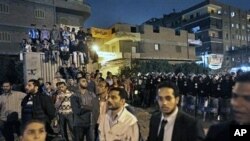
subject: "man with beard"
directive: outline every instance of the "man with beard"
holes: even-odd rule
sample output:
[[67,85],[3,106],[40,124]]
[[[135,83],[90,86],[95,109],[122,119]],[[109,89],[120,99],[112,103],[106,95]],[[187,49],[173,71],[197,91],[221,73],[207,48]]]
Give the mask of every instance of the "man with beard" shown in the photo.
[[[38,88],[39,90],[39,81],[34,79],[30,79],[32,80],[29,80],[25,87],[27,95],[24,98],[21,104],[22,108],[22,124],[26,125],[25,124],[25,123],[32,119],[36,119],[44,121],[46,125],[46,130],[49,136],[53,134],[53,131],[50,126],[51,122],[55,117],[55,109],[52,101],[50,97],[46,95],[39,93]],[[52,140],[51,137],[48,137],[47,140],[48,141]]]
[[102,141],[128,141],[126,140],[133,141],[138,141],[139,139],[139,130],[137,120],[138,119],[125,108],[125,100],[127,96],[126,92],[124,89],[118,88],[112,88],[109,93],[108,100],[108,111],[105,116],[101,121],[99,125],[99,140]]
[[232,127],[237,126],[239,126],[250,125],[250,72],[245,72],[247,73],[242,73],[236,78],[236,82],[233,88],[232,93],[231,104],[233,115],[233,120],[222,123],[216,125],[212,125],[209,130],[206,138],[205,141],[229,141],[231,140],[230,135],[230,129],[235,129]]
[[[70,98],[72,95],[74,93],[68,90],[65,82],[59,82],[57,83],[58,93],[56,101],[55,106],[58,111],[57,111],[59,114],[59,118],[60,132],[62,136],[65,141],[69,141],[70,138],[74,140],[72,135],[73,131],[73,115]],[[69,132],[67,132],[67,129],[69,129]]]
[[149,132],[148,141],[200,141],[204,139],[204,132],[202,127],[200,123],[198,122],[192,117],[182,112],[177,106],[179,102],[179,94],[177,86],[173,83],[171,82],[164,82],[160,84],[159,83],[157,90],[157,99],[160,109],[161,112],[156,113],[151,117],[150,121]]
[[[3,135],[6,141],[14,141],[14,133],[16,133],[19,137],[20,133],[19,129],[20,127],[21,109],[20,107],[22,99],[25,97],[25,94],[21,92],[15,91],[12,90],[12,86],[10,82],[8,81],[4,81],[2,85],[3,93],[4,94],[0,95],[0,133],[2,132]],[[0,137],[1,139],[1,134]]]
[[99,104],[98,99],[93,92],[87,90],[87,83],[88,85],[86,78],[82,77],[78,79],[78,88],[71,97],[71,104],[73,112],[73,118],[74,116],[73,123],[73,134],[75,138],[75,141],[84,141],[85,136],[87,141],[94,141],[95,135],[94,136],[94,131],[97,121],[99,114]]

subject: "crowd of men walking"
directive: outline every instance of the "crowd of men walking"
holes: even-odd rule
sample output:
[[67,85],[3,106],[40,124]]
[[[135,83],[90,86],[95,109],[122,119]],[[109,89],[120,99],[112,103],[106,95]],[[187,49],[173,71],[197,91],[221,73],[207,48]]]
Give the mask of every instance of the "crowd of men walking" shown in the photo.
[[[153,113],[150,120],[148,141],[200,141],[204,140],[208,141],[213,140],[229,140],[229,133],[223,134],[229,130],[231,124],[250,124],[250,72],[238,74],[216,75],[212,76],[206,75],[189,75],[169,73],[155,73],[125,77],[123,74],[120,78],[108,71],[106,80],[99,71],[90,74],[84,70],[76,73],[72,73],[71,77],[62,76],[59,70],[56,75],[53,82],[43,82],[43,79],[32,79],[28,81],[25,87],[25,92],[13,91],[11,82],[5,80],[2,84],[3,93],[0,96],[0,140],[13,141],[16,135],[23,141],[44,141],[60,140],[85,141],[137,141],[142,140],[138,124],[138,120],[131,105],[144,107],[158,105],[157,111]],[[202,107],[206,107],[206,100],[212,98],[217,98],[231,100],[228,107],[232,106],[232,111],[234,115],[222,130],[216,130],[220,125],[213,126],[206,137],[201,123],[195,118],[187,114],[189,103],[189,97],[196,98],[196,102],[195,107],[202,103]]]

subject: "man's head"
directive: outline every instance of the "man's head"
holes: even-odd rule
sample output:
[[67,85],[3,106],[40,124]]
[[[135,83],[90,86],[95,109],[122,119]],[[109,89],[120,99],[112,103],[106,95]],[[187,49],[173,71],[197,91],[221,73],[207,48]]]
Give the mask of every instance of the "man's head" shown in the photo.
[[238,123],[243,124],[250,124],[250,72],[245,72],[247,73],[243,73],[236,78],[236,82],[234,87],[233,88],[232,93],[231,104],[234,115],[234,118]]
[[44,82],[43,78],[38,78],[39,83],[41,86]]
[[127,94],[125,90],[120,88],[113,88],[109,91],[108,106],[109,109],[115,111],[113,110],[117,110],[121,108],[125,105],[125,99],[127,98]]
[[114,83],[118,83],[118,77],[115,75],[113,75],[112,78]]
[[53,27],[53,29],[57,29],[57,25],[54,24]]
[[52,86],[51,82],[45,82],[45,86],[46,90],[48,90],[52,88]]
[[39,85],[40,85],[38,80],[32,79],[30,79],[26,85],[25,89],[26,91],[26,93],[30,94],[34,94],[38,92]]
[[55,74],[55,78],[62,78],[62,77],[59,71],[58,70]]
[[78,78],[78,81],[77,81],[80,88],[83,89],[87,89],[87,87],[88,83],[86,78],[82,77]]
[[39,120],[31,120],[27,122],[24,126],[21,137],[20,136],[20,141],[45,141],[46,139],[46,134],[45,123]]
[[106,81],[99,81],[99,83],[97,85],[97,95],[101,95],[106,94],[108,93],[109,85]]
[[76,75],[77,80],[78,79],[84,76],[83,75],[81,72],[80,73],[79,71]]
[[67,86],[65,82],[58,82],[56,85],[59,92],[62,93],[66,93],[67,89]]
[[72,86],[76,83],[75,82],[73,78],[68,78],[67,82],[68,84],[68,86]]
[[5,93],[9,93],[11,91],[12,87],[12,86],[11,82],[7,81],[4,81],[2,85],[3,92]]
[[177,106],[179,102],[179,91],[177,87],[174,83],[170,82],[163,82],[159,84],[157,90],[157,99],[160,109],[163,114],[168,116],[169,115],[173,113]]
[[88,73],[86,73],[85,76],[87,80],[90,80],[91,79],[91,75]]

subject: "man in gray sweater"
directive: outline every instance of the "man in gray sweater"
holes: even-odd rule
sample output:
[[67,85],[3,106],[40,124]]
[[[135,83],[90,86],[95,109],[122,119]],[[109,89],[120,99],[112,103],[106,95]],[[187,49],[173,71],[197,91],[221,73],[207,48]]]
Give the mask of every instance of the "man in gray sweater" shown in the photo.
[[84,137],[86,136],[87,140],[90,141],[94,141],[94,136],[95,138],[94,131],[95,127],[97,123],[97,120],[99,116],[99,103],[98,99],[93,92],[87,90],[87,83],[88,85],[86,78],[82,77],[78,79],[78,88],[71,97],[71,101],[74,119],[73,120],[73,132],[75,139],[75,141],[84,141]]

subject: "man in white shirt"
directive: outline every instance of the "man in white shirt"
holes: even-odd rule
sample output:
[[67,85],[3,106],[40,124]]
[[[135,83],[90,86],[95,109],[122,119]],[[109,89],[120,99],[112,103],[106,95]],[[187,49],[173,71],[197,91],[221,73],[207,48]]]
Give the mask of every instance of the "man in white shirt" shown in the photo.
[[13,91],[11,82],[7,81],[4,81],[2,85],[3,91],[2,95],[0,95],[0,132],[2,132],[4,137],[6,141],[14,141],[14,134],[20,135],[20,129],[19,131],[20,126],[21,110],[21,103],[26,94],[23,93],[18,91]]
[[139,139],[139,132],[138,125],[136,117],[126,110],[125,105],[126,93],[124,89],[118,88],[112,88],[109,93],[108,102],[108,109],[109,109],[105,116],[103,120],[100,121],[99,128],[99,140],[102,141],[113,141],[117,140],[126,141],[138,141]]
[[164,82],[160,84],[159,85],[157,89],[157,99],[160,109],[161,112],[156,113],[151,117],[150,121],[149,134],[148,141],[202,141],[204,138],[204,132],[202,127],[200,123],[198,122],[192,117],[186,114],[179,109],[178,108],[179,98],[179,94],[177,86],[173,83],[169,82]]

